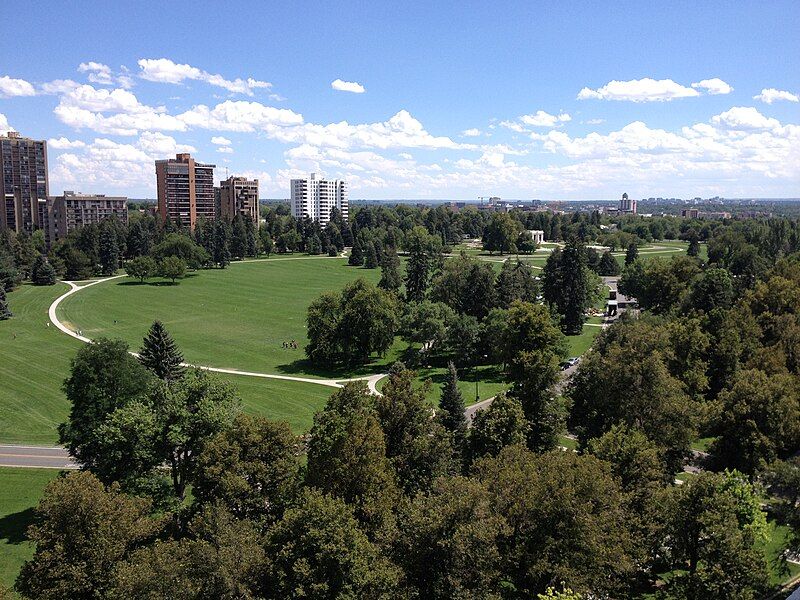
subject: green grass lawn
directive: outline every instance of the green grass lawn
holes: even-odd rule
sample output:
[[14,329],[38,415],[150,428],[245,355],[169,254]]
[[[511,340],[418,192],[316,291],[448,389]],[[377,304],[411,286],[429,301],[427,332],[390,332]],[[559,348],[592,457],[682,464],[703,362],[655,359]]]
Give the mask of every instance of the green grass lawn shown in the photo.
[[[458,373],[459,380],[458,386],[466,405],[471,405],[478,401],[490,398],[508,389],[509,384],[505,379],[500,367],[496,365],[486,365],[471,369],[460,369]],[[419,386],[429,384],[426,397],[431,404],[438,406],[441,395],[442,386],[446,379],[447,369],[443,367],[413,367],[417,374],[416,381]],[[379,392],[389,379],[384,377],[378,382],[377,387]],[[476,395],[476,379],[477,383],[477,398]]]
[[[376,284],[381,271],[348,267],[345,259],[299,259],[235,263],[225,270],[214,269],[197,272],[176,285],[148,284],[141,284],[127,277],[93,286],[65,300],[60,306],[60,318],[92,339],[102,336],[123,338],[137,349],[153,320],[160,319],[174,337],[189,363],[259,372],[327,378],[349,376],[354,373],[337,373],[310,365],[305,359],[303,348],[307,341],[305,329],[306,310],[311,301],[326,291],[338,291],[348,282],[360,276]],[[281,343],[292,340],[298,341],[299,350],[284,350]]]
[[[567,340],[569,349],[569,357],[575,357],[580,356],[588,350],[596,338],[603,329],[600,327],[584,324],[581,334],[573,336],[567,336]],[[594,318],[594,321],[600,321],[600,318]],[[594,322],[590,318],[589,323]]]
[[0,596],[3,587],[12,587],[22,563],[33,556],[33,546],[26,538],[26,531],[33,518],[33,509],[41,496],[45,485],[60,474],[58,470],[13,468],[0,467]]
[[780,559],[786,544],[787,538],[790,532],[789,527],[777,524],[775,521],[768,521],[769,532],[769,538],[765,548],[765,552],[769,563],[771,576],[770,579],[770,584],[777,585],[789,580],[800,573],[800,565],[793,563],[785,563],[785,566]]

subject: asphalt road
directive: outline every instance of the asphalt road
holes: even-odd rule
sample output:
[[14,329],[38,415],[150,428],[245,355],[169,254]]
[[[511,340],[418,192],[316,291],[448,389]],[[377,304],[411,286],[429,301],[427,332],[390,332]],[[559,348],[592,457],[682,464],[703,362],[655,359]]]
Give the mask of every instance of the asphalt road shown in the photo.
[[0,445],[0,466],[9,467],[43,468],[60,469],[77,469],[78,467],[70,458],[65,448],[13,445]]

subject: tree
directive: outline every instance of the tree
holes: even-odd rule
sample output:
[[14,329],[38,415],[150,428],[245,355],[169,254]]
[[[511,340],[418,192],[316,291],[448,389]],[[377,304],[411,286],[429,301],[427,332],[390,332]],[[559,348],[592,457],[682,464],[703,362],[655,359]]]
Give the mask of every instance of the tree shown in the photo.
[[152,540],[161,527],[160,521],[149,516],[150,502],[144,499],[128,497],[120,493],[116,487],[107,488],[91,473],[77,472],[55,480],[48,484],[36,510],[37,519],[27,533],[35,545],[34,557],[23,565],[15,586],[19,593],[28,598],[57,599],[62,598],[89,599],[107,597],[115,568],[137,548]]
[[494,212],[491,216],[484,230],[483,237],[483,248],[491,253],[498,251],[501,255],[505,253],[513,253],[517,249],[515,243],[518,237],[520,226],[518,221],[509,214]]
[[462,253],[460,257],[446,262],[432,281],[430,295],[431,299],[439,302],[443,302],[457,312],[474,316],[480,319],[484,318],[497,303],[497,294],[495,286],[495,276],[490,264],[469,257]]
[[231,223],[230,246],[230,252],[232,256],[238,259],[242,259],[247,255],[248,241],[247,231],[242,214],[237,214],[233,219]]
[[516,444],[525,443],[527,434],[527,424],[523,410],[518,400],[503,394],[498,394],[488,407],[475,413],[469,436],[470,452],[473,461],[486,455],[495,456],[505,447]]
[[372,397],[363,383],[350,383],[330,397],[324,409],[315,415],[308,448],[307,484],[342,500],[353,507],[357,519],[366,526],[373,536],[389,525],[392,510],[399,494],[391,465],[386,453],[384,433],[372,407]]
[[99,246],[99,259],[103,275],[114,275],[119,267],[120,253],[119,245],[115,229],[110,222],[104,221],[100,227]]
[[484,485],[472,479],[455,477],[438,479],[429,494],[419,494],[409,503],[402,506],[398,524],[398,538],[392,547],[392,557],[403,568],[406,584],[413,597],[445,600],[452,598],[472,599],[499,598],[498,591],[502,588],[503,568],[500,543],[510,532],[504,519],[494,509],[491,495]]
[[625,267],[633,263],[637,260],[639,253],[637,244],[632,242],[628,246],[625,257]]
[[538,292],[538,287],[533,270],[529,265],[518,260],[514,262],[507,260],[503,263],[496,281],[497,300],[500,307],[508,308],[515,299],[527,302],[535,302]]
[[213,236],[213,247],[212,260],[217,266],[224,269],[229,264],[231,259],[230,244],[230,234],[227,226],[222,220],[218,220],[214,223]]
[[408,302],[420,302],[424,300],[428,289],[431,266],[429,256],[426,250],[421,248],[415,248],[410,253],[409,259],[406,265],[405,283],[406,289],[406,297]]
[[305,348],[306,355],[313,363],[338,362],[340,352],[338,334],[338,327],[340,316],[341,294],[334,292],[326,292],[311,302],[308,309],[306,321],[307,325],[307,334],[309,341]]
[[593,456],[555,450],[544,454],[534,454],[520,445],[505,447],[497,456],[482,459],[473,467],[477,478],[491,494],[491,501],[497,513],[505,518],[510,532],[501,539],[500,548],[504,563],[504,576],[514,587],[516,596],[526,598],[542,593],[555,582],[567,582],[577,592],[599,597],[632,597],[629,586],[634,567],[627,513],[622,492],[607,465]]
[[34,261],[31,272],[31,277],[32,281],[35,285],[44,286],[54,285],[56,281],[56,274],[54,269],[45,256],[40,254],[36,258]]
[[66,445],[71,455],[83,466],[93,471],[105,482],[113,481],[117,475],[116,468],[108,474],[97,468],[104,461],[102,440],[98,435],[99,429],[111,413],[133,401],[144,401],[153,379],[149,372],[129,353],[127,344],[123,341],[100,338],[79,349],[71,364],[70,375],[64,383],[63,389],[71,406],[68,421],[59,425],[59,443]]
[[717,425],[720,434],[709,450],[721,466],[737,469],[751,476],[777,459],[782,459],[800,449],[800,398],[797,391],[797,378],[787,374],[769,375],[759,370],[745,370],[737,373],[727,390],[722,391],[718,398],[720,409]]
[[439,406],[441,411],[440,420],[443,425],[452,435],[455,448],[460,452],[463,448],[466,437],[467,425],[464,400],[458,386],[458,377],[456,367],[451,360],[448,364],[447,380],[443,383]]
[[699,256],[700,249],[699,242],[699,236],[694,229],[690,229],[687,233],[687,238],[689,242],[687,251],[687,255],[691,257],[695,257]]
[[603,276],[614,276],[619,275],[620,271],[619,263],[609,250],[601,255],[599,266],[599,274]]
[[360,529],[351,508],[338,499],[326,496],[315,490],[306,490],[296,508],[289,509],[282,519],[268,532],[265,548],[269,561],[264,593],[267,598],[299,599],[304,598],[366,598],[385,600],[395,598],[400,576],[399,572],[368,539]]
[[183,259],[172,256],[168,256],[161,260],[159,267],[159,275],[164,278],[170,279],[173,284],[175,284],[176,279],[181,279],[185,277],[187,265]]
[[262,250],[266,255],[268,259],[273,252],[274,252],[275,246],[274,242],[269,232],[268,228],[265,226],[259,229],[259,233],[261,240],[261,246]]
[[9,307],[4,286],[0,283],[0,320],[6,320],[12,317],[13,315]]
[[563,315],[562,324],[563,331],[568,335],[577,335],[581,333],[586,318],[585,311],[591,303],[590,288],[585,256],[580,242],[574,237],[566,245],[563,251],[561,265],[561,280],[563,288],[561,294],[562,303],[559,312]]
[[[159,262],[168,257],[176,257],[184,260],[186,264],[189,268],[196,269],[208,264],[211,260],[210,254],[202,247],[193,242],[192,239],[185,235],[176,233],[171,233],[166,236],[164,240],[155,246],[152,251],[153,258]],[[210,246],[213,239],[213,234],[214,224],[211,222],[207,222],[209,230],[208,234],[204,233],[204,239]]]
[[351,266],[363,266],[364,262],[364,256],[363,249],[359,240],[357,238],[353,244],[350,255],[348,259],[348,264]]
[[683,485],[671,488],[670,503],[666,508],[668,537],[674,566],[680,570],[669,582],[667,592],[674,598],[758,598],[766,591],[769,578],[763,549],[766,541],[766,518],[759,504],[759,495],[741,474],[735,472],[720,474],[703,472]]
[[260,524],[270,524],[281,518],[285,510],[291,506],[299,493],[300,479],[297,457],[298,442],[287,423],[269,420],[262,417],[238,415],[231,428],[216,435],[205,444],[197,460],[197,468],[193,486],[193,494],[198,503],[210,505],[221,503],[238,519],[248,519]]
[[696,277],[692,283],[687,302],[692,308],[706,312],[710,312],[716,308],[730,309],[735,297],[734,282],[729,271],[720,268],[710,267]]
[[156,274],[158,270],[158,266],[154,259],[148,256],[137,256],[126,263],[125,269],[128,276],[136,278],[141,282],[150,277]]
[[402,278],[400,274],[400,260],[397,254],[396,249],[392,246],[387,246],[382,254],[380,263],[381,271],[381,277],[377,287],[389,291],[398,292],[402,284]]
[[378,255],[374,243],[368,243],[366,249],[364,265],[366,269],[374,269],[378,267]]
[[410,346],[416,343],[421,345],[420,355],[430,350],[444,339],[446,331],[446,324],[452,313],[451,309],[444,304],[427,301],[412,303],[407,306],[406,312],[400,320],[399,331],[402,337]]
[[636,298],[640,307],[655,314],[660,314],[668,312],[683,303],[689,291],[689,287],[693,279],[699,274],[700,270],[696,260],[681,256],[674,257],[669,260],[653,259],[646,261],[638,261],[626,266],[619,282],[618,288],[621,293]]
[[456,467],[449,434],[437,420],[431,418],[432,412],[426,398],[426,389],[414,386],[415,373],[398,361],[391,368],[388,380],[382,391],[382,395],[375,400],[375,412],[383,430],[386,443],[386,455],[390,460],[398,479],[398,483],[408,495],[429,488],[437,477],[453,473]]
[[184,376],[183,356],[169,333],[161,322],[156,319],[151,326],[144,340],[143,345],[139,352],[139,362],[161,380],[168,382],[177,380]]

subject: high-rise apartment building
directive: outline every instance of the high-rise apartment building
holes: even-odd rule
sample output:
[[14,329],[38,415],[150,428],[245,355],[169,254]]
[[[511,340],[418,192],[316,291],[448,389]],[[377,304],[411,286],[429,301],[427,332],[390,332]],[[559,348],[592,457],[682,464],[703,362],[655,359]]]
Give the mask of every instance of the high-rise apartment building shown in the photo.
[[220,182],[219,193],[219,213],[223,218],[231,219],[238,214],[251,219],[257,226],[259,222],[259,184],[258,179],[250,180],[245,177],[232,176],[225,180]]
[[211,220],[215,219],[216,214],[213,172],[215,165],[198,163],[187,153],[176,154],[176,159],[155,160],[158,201],[158,213],[164,222],[168,218],[174,223],[193,228],[200,217]]
[[0,161],[2,165],[2,178],[0,178],[0,195],[2,206],[0,212],[0,227],[7,227],[18,232],[30,232],[39,228],[47,229],[47,200],[49,189],[46,141],[22,137],[18,132],[12,131],[0,136]]
[[330,212],[334,207],[338,209],[345,220],[348,215],[348,197],[347,182],[343,180],[335,180],[317,179],[316,174],[312,172],[308,179],[291,179],[291,214],[296,218],[303,218],[308,217],[319,222],[323,227],[330,221]]
[[637,214],[637,200],[629,198],[628,194],[624,193],[619,203],[619,213],[626,213]]
[[49,240],[55,240],[64,238],[74,229],[87,225],[98,223],[108,218],[115,217],[122,223],[128,224],[127,197],[84,194],[71,191],[64,191],[62,195],[50,198],[50,220]]

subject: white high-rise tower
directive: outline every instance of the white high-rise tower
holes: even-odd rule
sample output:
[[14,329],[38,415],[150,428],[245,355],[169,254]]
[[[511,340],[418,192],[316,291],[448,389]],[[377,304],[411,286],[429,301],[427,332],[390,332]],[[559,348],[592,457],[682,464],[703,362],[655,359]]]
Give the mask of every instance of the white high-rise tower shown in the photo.
[[318,179],[315,173],[311,173],[307,179],[291,179],[291,214],[296,218],[308,217],[318,222],[324,227],[330,219],[330,212],[335,206],[340,212],[343,219],[347,219],[348,213],[348,197],[347,182],[343,180],[334,180]]

